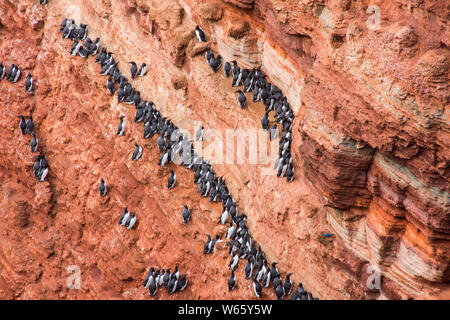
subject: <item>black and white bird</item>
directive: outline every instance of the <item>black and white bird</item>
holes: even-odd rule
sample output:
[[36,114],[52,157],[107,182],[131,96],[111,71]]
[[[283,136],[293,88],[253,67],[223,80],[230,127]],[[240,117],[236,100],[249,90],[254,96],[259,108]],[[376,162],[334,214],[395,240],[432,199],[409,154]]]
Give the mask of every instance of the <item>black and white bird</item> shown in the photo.
[[168,285],[171,277],[170,268],[166,269],[166,271],[163,276],[163,286],[166,288],[168,288]]
[[236,90],[235,92],[238,93],[238,103],[240,107],[240,108],[244,108],[246,104],[246,97],[244,93],[240,90]]
[[269,122],[268,113],[270,112],[265,112],[265,113],[262,119],[261,120],[261,124],[263,129],[266,130],[267,130],[269,126]]
[[206,38],[205,34],[202,29],[198,26],[196,26],[195,31],[195,33],[197,37],[199,42],[206,42]]
[[270,128],[269,133],[270,141],[272,141],[277,138],[278,138],[279,134],[279,131],[277,126],[276,124],[274,125]]
[[187,224],[190,220],[191,216],[190,211],[187,205],[185,204],[183,204],[184,208],[181,215],[182,215],[182,218],[183,224]]
[[226,77],[228,78],[230,76],[231,72],[231,64],[227,61],[224,65],[224,72]]
[[43,182],[48,174],[48,167],[47,162],[44,155],[42,155],[40,161],[40,166],[39,181]]
[[293,286],[291,281],[290,279],[290,275],[291,277],[292,273],[288,273],[286,276],[285,281],[283,285],[284,293],[285,296],[288,296],[291,292]]
[[23,115],[19,115],[20,119],[21,119],[19,125],[20,131],[21,129],[22,134],[26,134],[27,130],[27,125],[26,120]]
[[274,291],[276,295],[277,299],[278,300],[282,300],[284,296],[284,290],[282,284],[278,284],[275,288],[274,286]]
[[123,212],[119,221],[119,225],[123,225],[124,226],[126,222],[127,222],[130,215],[129,211],[128,211],[127,207],[126,207]]
[[170,279],[168,285],[168,290],[170,294],[176,293],[175,292],[177,289],[178,279],[175,277],[174,277]]
[[73,56],[77,56],[81,47],[82,47],[82,43],[80,42],[76,39],[75,39],[71,49],[71,55]]
[[175,170],[171,170],[171,175],[169,176],[168,183],[168,189],[172,189],[175,185],[176,181],[176,175],[174,171]]
[[244,269],[245,277],[246,279],[250,279],[252,277],[254,266],[254,257],[252,256],[250,256],[248,260],[247,258],[247,262]]
[[235,234],[236,228],[232,221],[230,221],[230,226],[227,230],[226,237],[227,239],[231,239],[233,238]]
[[30,142],[31,152],[33,153],[37,151],[38,145],[38,140],[34,132],[33,131],[32,136],[33,136]]
[[130,61],[129,64],[131,64],[130,71],[132,79],[136,78],[136,77],[138,74],[138,68],[136,63],[132,61]]
[[102,177],[100,180],[99,191],[101,197],[102,195],[102,197],[106,195],[107,189],[106,183]]
[[197,130],[195,135],[196,141],[202,141],[203,138],[204,128],[203,126],[200,126]]
[[118,136],[123,136],[125,131],[125,121],[123,120],[125,117],[126,116],[122,115],[120,117],[120,122],[118,126],[117,133]]
[[154,269],[152,266],[147,273],[143,283],[143,287],[146,288],[149,286],[149,285],[150,280],[149,282],[151,275],[152,277],[154,273]]
[[35,177],[39,177],[40,171],[40,161],[41,155],[34,157],[35,161],[33,167],[33,172]]
[[31,114],[29,118],[26,122],[26,131],[31,134],[34,132],[34,122]]
[[149,291],[150,296],[152,296],[156,295],[158,287],[158,284],[154,276],[155,275],[151,275],[149,279],[149,285],[148,283]]
[[236,280],[235,278],[234,271],[231,271],[231,274],[228,280],[228,291],[232,291],[234,289],[235,285],[235,280]]
[[85,48],[86,47],[81,46],[78,51],[78,55],[83,58],[87,59],[88,58],[90,53],[89,49]]
[[253,282],[253,287],[255,295],[259,298],[262,298],[262,287],[260,283],[254,279]]
[[273,262],[272,265],[272,267],[270,271],[270,275],[272,280],[276,278],[275,277],[279,276],[279,271],[276,266],[277,262]]
[[135,213],[131,213],[126,222],[125,221],[125,225],[126,229],[132,229],[135,224],[137,219]]
[[236,61],[234,60],[230,62],[234,63],[233,64],[232,69],[232,74],[233,78],[238,76],[237,75],[240,73],[240,69]]
[[111,96],[113,96],[115,92],[115,85],[114,80],[112,76],[110,76],[107,81],[107,89]]
[[8,80],[11,82],[15,83],[19,81],[21,76],[21,72],[19,68],[19,67],[14,64],[13,64],[10,69],[11,74],[10,75],[8,71],[9,78],[8,76],[7,79]]
[[181,275],[178,281],[177,286],[177,291],[184,291],[184,290],[187,286],[188,285],[188,281],[185,275]]
[[148,68],[146,64],[144,63],[143,63],[140,68],[138,72],[138,75],[141,77],[145,76],[147,74]]
[[212,241],[211,238],[212,237],[208,234],[206,234],[207,238],[206,242],[204,244],[204,249],[203,253],[206,254],[210,253],[209,252],[210,245]]
[[33,91],[33,79],[31,74],[29,73],[27,73],[27,76],[25,82],[25,90],[26,92],[30,92]]
[[179,270],[178,265],[176,265],[174,270],[171,275],[171,278],[177,278],[175,279],[179,280],[180,273]]
[[209,60],[209,64],[212,71],[215,73],[218,71],[222,64],[222,59],[221,55],[216,56],[218,57],[214,57],[214,56]]
[[224,210],[221,215],[220,218],[220,222],[221,224],[225,224],[229,216],[229,214],[227,208],[224,208]]
[[84,41],[86,39],[87,35],[87,25],[81,23],[79,28],[77,28],[77,35],[79,40]]
[[229,267],[233,272],[236,269],[239,261],[239,253],[238,255],[237,253],[233,255],[230,261]]
[[165,146],[165,139],[163,135],[161,135],[157,140],[158,149],[162,152],[164,150]]
[[0,81],[3,80],[4,76],[5,78],[6,72],[6,67],[2,64],[4,63],[0,63]]
[[132,160],[135,161],[139,160],[141,157],[143,152],[143,148],[140,146],[135,142],[134,145],[135,145],[135,149],[132,156]]

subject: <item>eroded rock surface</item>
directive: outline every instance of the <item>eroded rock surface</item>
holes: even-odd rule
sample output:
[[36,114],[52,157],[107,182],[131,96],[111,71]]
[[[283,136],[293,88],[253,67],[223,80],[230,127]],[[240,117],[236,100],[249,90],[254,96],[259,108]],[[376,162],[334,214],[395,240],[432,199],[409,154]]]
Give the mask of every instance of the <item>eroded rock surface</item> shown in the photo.
[[[226,135],[226,129],[259,128],[264,110],[260,102],[240,111],[230,79],[210,71],[202,53],[208,47],[247,68],[260,65],[271,81],[283,90],[295,112],[292,149],[296,171],[293,183],[261,173],[270,166],[234,163],[214,166],[219,175],[223,175],[241,210],[247,214],[250,231],[272,261],[279,261],[281,272],[293,272],[293,282],[300,282],[317,297],[326,299],[385,298],[444,298],[450,281],[449,126],[448,120],[449,88],[448,81],[449,57],[446,1],[379,1],[380,30],[368,29],[365,3],[349,1],[268,1],[220,0],[204,1],[185,0],[151,1],[51,0],[45,7],[32,0],[0,0],[0,61],[9,66],[13,62],[36,79],[35,95],[23,92],[23,78],[18,84],[0,81],[0,226],[0,298],[87,298],[150,299],[142,284],[148,266],[173,267],[177,263],[191,282],[185,292],[171,296],[160,290],[157,299],[191,299],[254,298],[250,282],[244,279],[241,265],[238,273],[237,290],[228,293],[226,282],[229,274],[227,250],[219,247],[214,255],[202,255],[204,233],[224,234],[226,227],[217,224],[222,206],[201,199],[195,191],[191,172],[176,166],[178,185],[169,193],[165,187],[170,168],[158,168],[159,155],[155,139],[143,140],[141,126],[133,123],[134,110],[106,93],[106,83],[93,60],[70,56],[71,41],[61,39],[58,26],[68,16],[88,25],[90,38],[101,37],[101,43],[114,53],[122,71],[128,70],[128,60],[147,62],[149,74],[132,83],[178,126],[193,131],[195,120]],[[38,183],[32,173],[33,156],[29,151],[29,135],[21,136],[17,114],[33,115],[40,143],[50,167],[48,182]],[[125,205],[137,213],[138,226],[129,232],[116,223]],[[381,290],[368,290],[368,266],[377,266],[382,272]],[[81,271],[81,289],[67,289],[68,267],[75,264]],[[180,216],[184,202],[192,209],[192,225],[182,226]],[[130,160],[135,140],[144,147],[143,159],[135,163]],[[124,113],[128,124],[125,137],[114,136],[119,118]],[[106,179],[110,193],[104,198],[98,197],[98,178]],[[198,23],[206,33],[208,42],[198,44],[193,31]],[[273,298],[273,292],[267,289],[265,298]]]

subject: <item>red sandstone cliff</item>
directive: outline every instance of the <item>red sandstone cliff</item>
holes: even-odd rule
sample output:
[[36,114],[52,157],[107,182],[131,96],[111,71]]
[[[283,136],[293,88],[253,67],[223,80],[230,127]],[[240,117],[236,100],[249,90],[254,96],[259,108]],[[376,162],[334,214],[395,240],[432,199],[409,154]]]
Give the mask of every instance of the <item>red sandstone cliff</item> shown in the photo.
[[[44,8],[33,0],[0,0],[0,61],[8,65],[14,63],[35,76],[37,89],[34,95],[23,92],[23,80],[16,84],[0,81],[0,255],[0,298],[92,298],[149,299],[148,293],[141,283],[149,266],[172,267],[177,263],[190,281],[187,290],[172,297],[161,291],[156,298],[171,299],[253,299],[250,282],[243,279],[243,272],[238,272],[238,290],[227,293],[228,253],[220,244],[214,256],[202,255],[204,233],[223,234],[226,229],[217,223],[221,207],[197,196],[190,172],[177,166],[178,186],[169,193],[165,186],[170,169],[157,167],[159,156],[154,139],[142,140],[141,127],[133,123],[134,111],[108,95],[95,62],[69,56],[71,43],[60,38],[59,25],[63,18],[76,13],[78,21],[89,25],[89,37],[99,36],[103,45],[116,54],[122,71],[130,60],[148,63],[150,70],[148,75],[133,84],[178,126],[192,130],[194,120],[223,132],[228,128],[258,128],[264,109],[252,103],[247,110],[236,110],[236,98],[229,81],[221,74],[212,74],[203,57],[204,46],[197,44],[192,30],[199,23],[211,40],[206,44],[227,59],[248,67],[260,65],[271,81],[283,90],[296,114],[293,131],[293,153],[296,179],[292,183],[259,174],[263,167],[245,164],[217,165],[215,170],[225,178],[242,211],[248,215],[249,230],[263,248],[270,261],[279,261],[281,272],[294,272],[293,281],[300,281],[316,296],[327,299],[394,298],[444,298],[450,282],[449,126],[448,117],[449,92],[448,82],[449,56],[448,3],[444,1],[376,1],[381,19],[378,31],[366,27],[368,1],[247,0],[201,1],[88,0],[50,1]],[[28,136],[21,136],[16,115],[33,113],[41,146],[50,166],[48,182],[38,183],[32,175]],[[116,224],[124,206],[132,207],[140,220],[136,229],[129,232]],[[378,266],[383,274],[381,290],[369,291],[366,285],[368,265]],[[81,290],[70,290],[66,288],[67,266],[78,265],[81,271]],[[184,227],[179,220],[183,202],[192,207],[192,224]],[[127,133],[124,139],[114,135],[120,114],[127,115]],[[143,160],[137,164],[130,161],[134,140],[144,147]],[[97,188],[100,175],[108,181],[109,192],[106,198],[99,198]],[[323,239],[323,233],[333,233],[333,237]]]

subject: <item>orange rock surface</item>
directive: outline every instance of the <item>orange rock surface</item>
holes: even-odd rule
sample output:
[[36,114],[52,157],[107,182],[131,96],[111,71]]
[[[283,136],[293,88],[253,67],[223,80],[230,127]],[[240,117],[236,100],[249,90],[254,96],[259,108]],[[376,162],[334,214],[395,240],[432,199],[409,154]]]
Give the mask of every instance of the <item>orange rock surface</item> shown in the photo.
[[[34,0],[0,0],[0,63],[18,65],[24,73],[19,83],[0,82],[0,299],[254,299],[251,282],[244,279],[242,260],[237,275],[237,289],[229,293],[227,287],[229,254],[222,241],[213,255],[203,255],[204,233],[224,235],[227,227],[217,224],[222,207],[198,196],[191,172],[179,166],[159,167],[156,139],[142,139],[142,125],[133,123],[134,109],[107,94],[106,81],[92,57],[86,60],[70,56],[71,41],[62,39],[58,29],[62,20],[69,17],[88,25],[89,36],[113,52],[123,73],[129,71],[128,61],[145,62],[150,67],[147,76],[134,80],[132,85],[178,126],[193,133],[199,122],[225,136],[227,129],[259,128],[264,111],[262,104],[250,102],[247,109],[239,110],[231,81],[220,72],[213,74],[203,58],[206,47],[247,68],[261,65],[269,80],[282,89],[295,113],[292,154],[296,171],[293,183],[262,172],[271,166],[245,163],[213,164],[217,173],[224,176],[241,212],[247,213],[249,230],[265,252],[269,262],[278,261],[281,273],[293,272],[292,279],[321,299],[439,299],[447,297],[450,280],[449,120],[449,60],[448,1],[374,1],[380,12],[380,29],[368,29],[367,2],[341,1],[155,0],[55,0],[42,7]],[[141,286],[148,267],[173,268],[177,263],[190,282],[185,291],[171,296],[161,289],[154,298]],[[38,182],[32,173],[33,157],[29,149],[29,135],[22,135],[18,126],[18,114],[33,115],[40,147],[50,165],[47,182]],[[138,225],[131,231],[117,225],[124,206],[137,213]],[[78,266],[81,272],[81,289],[68,289],[68,266]],[[376,266],[382,273],[381,290],[368,289],[369,266]],[[36,82],[35,94],[24,92],[24,74],[31,71]],[[185,226],[180,222],[183,202],[191,208],[192,222]],[[126,135],[120,138],[114,134],[121,114],[126,115]],[[144,147],[142,160],[131,162],[135,141]],[[108,182],[108,195],[102,199],[97,192],[100,176]],[[195,25],[200,25],[207,35],[207,43],[198,43],[194,33]],[[172,167],[177,173],[177,186],[168,192],[166,185]],[[264,298],[274,298],[273,290],[263,290]]]

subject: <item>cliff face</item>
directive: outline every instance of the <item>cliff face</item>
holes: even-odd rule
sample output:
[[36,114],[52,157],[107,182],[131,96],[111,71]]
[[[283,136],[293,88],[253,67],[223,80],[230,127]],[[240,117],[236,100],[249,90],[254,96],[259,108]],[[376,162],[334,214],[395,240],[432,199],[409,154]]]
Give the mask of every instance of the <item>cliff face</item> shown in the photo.
[[[142,139],[142,126],[133,123],[134,109],[107,94],[105,80],[93,58],[87,60],[70,56],[71,41],[61,39],[58,26],[66,16],[88,25],[89,35],[113,52],[123,73],[128,71],[128,61],[145,62],[149,67],[148,76],[132,81],[148,101],[152,99],[164,115],[193,134],[195,120],[225,137],[227,129],[259,128],[264,106],[250,102],[247,109],[239,110],[231,81],[221,73],[212,73],[203,55],[206,46],[244,67],[262,66],[263,73],[284,92],[295,114],[292,148],[295,176],[293,183],[263,173],[269,166],[244,163],[214,164],[217,174],[223,175],[242,212],[247,213],[249,229],[270,260],[279,262],[281,272],[293,272],[293,283],[301,282],[315,296],[326,299],[373,298],[442,298],[450,280],[449,130],[448,109],[449,32],[446,23],[447,1],[375,1],[381,18],[379,30],[366,26],[368,1],[228,0],[218,1],[71,0],[51,1],[44,7],[31,0],[0,0],[0,62],[31,72],[36,81],[35,94],[24,93],[23,80],[16,84],[0,81],[0,182],[0,298],[111,298],[142,299],[150,297],[142,285],[147,267],[173,268],[177,263],[190,280],[187,290],[172,297],[161,291],[157,298],[192,299],[253,298],[251,283],[243,278],[242,265],[237,274],[237,290],[227,293],[228,255],[221,242],[213,255],[202,255],[205,234],[224,234],[226,227],[217,224],[221,211],[221,204],[212,204],[196,194],[191,172],[176,165],[178,185],[170,192],[165,189],[170,168],[158,167],[159,154],[155,139]],[[29,135],[23,137],[18,127],[18,114],[33,115],[38,139],[49,164],[48,182],[37,182],[32,173],[33,159],[29,149]],[[118,226],[119,215],[126,205],[138,215],[138,227],[130,231]],[[68,266],[77,265],[81,272],[81,290],[69,290],[66,285]],[[381,290],[368,290],[369,266],[381,269]],[[183,202],[193,209],[192,225],[182,226],[180,217]],[[119,117],[126,114],[127,128],[126,137],[114,136]],[[197,23],[207,34],[208,43],[199,45],[193,31]],[[136,140],[144,148],[143,159],[137,162],[130,161]],[[104,198],[98,197],[98,178],[106,179],[110,193]],[[272,290],[267,291],[265,298],[273,298]]]

